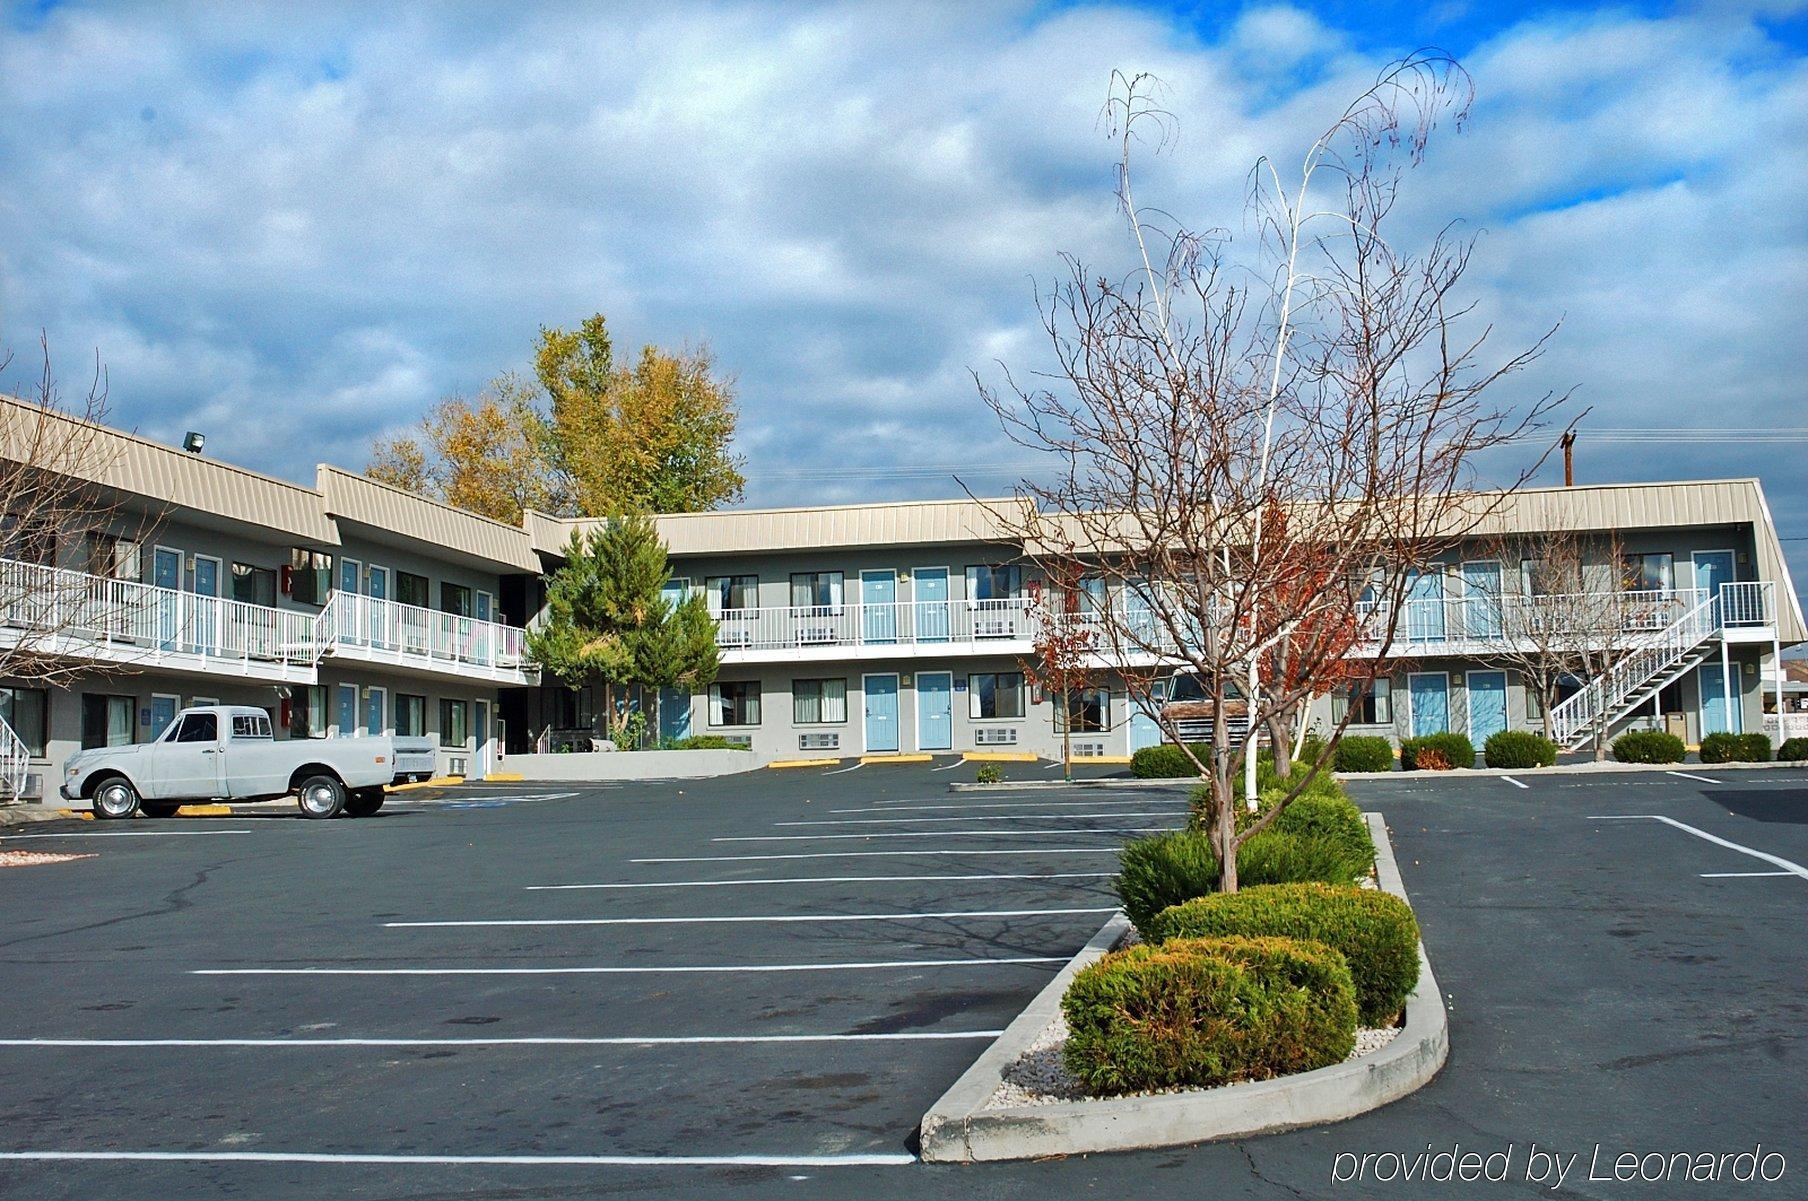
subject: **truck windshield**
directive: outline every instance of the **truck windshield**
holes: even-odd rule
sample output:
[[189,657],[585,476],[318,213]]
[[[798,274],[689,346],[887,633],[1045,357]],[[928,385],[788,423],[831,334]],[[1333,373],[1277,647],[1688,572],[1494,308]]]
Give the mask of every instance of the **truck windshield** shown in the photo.
[[[1192,674],[1174,676],[1168,697],[1171,702],[1196,702],[1210,699],[1200,677]],[[1236,683],[1227,683],[1224,690],[1224,699],[1229,700],[1241,700],[1242,694]]]

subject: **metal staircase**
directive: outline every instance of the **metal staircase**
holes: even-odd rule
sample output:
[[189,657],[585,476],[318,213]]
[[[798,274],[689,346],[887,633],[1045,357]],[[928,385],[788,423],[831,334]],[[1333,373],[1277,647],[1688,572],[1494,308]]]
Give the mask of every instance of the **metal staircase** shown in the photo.
[[30,751],[4,718],[0,718],[0,804],[12,804],[23,800],[29,779]]
[[1712,653],[1716,636],[1723,636],[1721,598],[1708,594],[1674,622],[1660,630],[1641,637],[1613,666],[1549,711],[1554,740],[1567,751],[1582,748],[1602,721],[1608,727],[1701,664]]

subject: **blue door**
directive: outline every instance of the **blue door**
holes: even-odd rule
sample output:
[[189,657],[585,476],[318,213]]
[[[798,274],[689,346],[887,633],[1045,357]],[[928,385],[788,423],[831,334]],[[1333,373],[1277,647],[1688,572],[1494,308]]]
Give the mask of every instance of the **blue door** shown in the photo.
[[661,688],[659,695],[659,733],[662,740],[675,740],[689,737],[691,733],[691,697],[687,691],[671,687]]
[[921,642],[945,642],[949,640],[951,627],[949,600],[949,574],[947,568],[918,568],[914,573],[914,628],[915,640]]
[[1500,563],[1494,560],[1464,562],[1462,566],[1464,585],[1464,613],[1465,633],[1469,638],[1482,639],[1498,638],[1502,632],[1502,571]]
[[898,634],[896,603],[896,579],[894,571],[862,571],[861,577],[863,612],[862,641],[868,644],[886,644],[896,642]]
[[1715,733],[1742,733],[1741,708],[1736,668],[1732,681],[1730,709],[1725,688],[1726,677],[1720,664],[1705,664],[1697,669],[1697,679],[1701,694],[1701,733],[1705,735]]
[[152,695],[150,707],[151,718],[150,729],[150,740],[154,741],[161,737],[176,714],[178,706],[178,698],[170,695]]
[[1409,699],[1411,707],[1411,729],[1414,738],[1449,731],[1448,678],[1445,673],[1414,673],[1409,676]]
[[198,649],[206,653],[215,653],[219,646],[221,608],[217,601],[221,594],[221,560],[212,557],[197,555],[194,561],[193,593],[200,599],[196,601],[195,640]]
[[[1707,552],[1695,552],[1693,556],[1694,574],[1694,586],[1703,591],[1706,597],[1720,598],[1721,585],[1735,582],[1734,557],[1732,551],[1711,551]],[[1723,611],[1724,603],[1715,605],[1713,611],[1716,625],[1726,621],[1739,621],[1742,615],[1736,611],[1729,612]]]
[[350,684],[340,684],[336,691],[336,722],[339,736],[346,737],[357,735],[358,691],[357,686]]
[[172,549],[157,547],[153,554],[153,584],[158,588],[168,590],[157,595],[159,629],[158,634],[159,645],[166,650],[174,649],[178,643],[183,603],[181,595],[182,581],[182,558],[180,553]]
[[1489,736],[1507,729],[1507,681],[1505,671],[1472,671],[1467,674],[1467,684],[1470,739],[1479,749]]
[[1445,634],[1444,594],[1444,576],[1436,572],[1428,574],[1413,573],[1408,586],[1405,631],[1409,642],[1443,641]]
[[367,734],[378,735],[386,732],[387,728],[384,718],[384,711],[386,699],[386,690],[382,688],[370,688],[367,693],[364,702],[364,728]]
[[918,740],[917,749],[922,751],[951,750],[953,745],[952,690],[952,674],[948,672],[919,672],[916,677],[918,716]]
[[1159,745],[1163,740],[1162,732],[1153,711],[1166,701],[1167,681],[1157,681],[1152,683],[1147,705],[1132,698],[1130,726],[1130,749],[1132,753],[1149,746]]
[[870,752],[894,752],[899,750],[899,719],[898,678],[896,674],[868,675],[863,678],[864,700],[865,749]]

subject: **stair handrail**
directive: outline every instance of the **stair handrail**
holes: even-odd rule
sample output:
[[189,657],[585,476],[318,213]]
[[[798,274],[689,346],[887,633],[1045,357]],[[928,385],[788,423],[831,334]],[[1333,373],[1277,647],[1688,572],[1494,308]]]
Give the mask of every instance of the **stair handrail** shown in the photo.
[[28,781],[31,756],[30,751],[4,717],[0,717],[0,803],[17,803],[23,800]]
[[1710,593],[1675,621],[1650,636],[1573,695],[1550,709],[1552,732],[1558,745],[1567,747],[1577,734],[1660,672],[1673,665],[1718,628],[1718,596]]

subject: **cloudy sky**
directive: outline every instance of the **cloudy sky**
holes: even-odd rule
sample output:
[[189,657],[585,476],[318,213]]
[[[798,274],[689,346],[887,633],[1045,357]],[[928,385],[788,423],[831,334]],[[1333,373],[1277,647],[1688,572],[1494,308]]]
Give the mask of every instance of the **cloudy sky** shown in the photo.
[[205,430],[210,454],[303,480],[318,460],[362,467],[373,436],[407,427],[433,400],[525,364],[537,329],[605,312],[621,344],[707,342],[738,380],[754,504],[949,494],[956,474],[979,491],[1004,490],[1024,465],[978,402],[970,372],[1039,362],[1034,289],[1058,273],[1063,252],[1108,265],[1125,256],[1100,108],[1112,69],[1156,74],[1180,136],[1143,170],[1140,191],[1193,226],[1241,228],[1241,185],[1257,153],[1292,156],[1385,61],[1430,44],[1460,56],[1479,92],[1470,125],[1441,139],[1412,183],[1415,221],[1460,219],[1480,237],[1470,282],[1503,347],[1562,321],[1553,349],[1513,393],[1571,389],[1589,407],[1578,460],[1582,480],[1763,475],[1801,579],[1808,571],[1808,420],[1803,347],[1808,345],[1808,17],[1794,0],[1615,7],[1338,0],[1323,5],[569,6],[306,7],[37,4],[0,6],[0,340],[29,365],[41,330],[71,382],[97,350],[110,370],[114,419],[163,440]]

